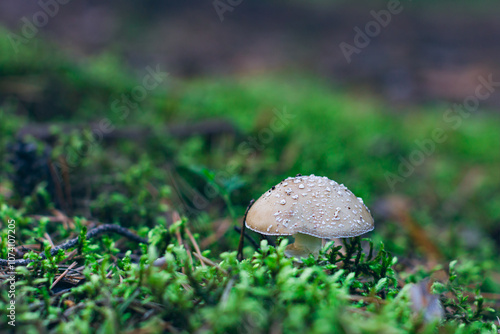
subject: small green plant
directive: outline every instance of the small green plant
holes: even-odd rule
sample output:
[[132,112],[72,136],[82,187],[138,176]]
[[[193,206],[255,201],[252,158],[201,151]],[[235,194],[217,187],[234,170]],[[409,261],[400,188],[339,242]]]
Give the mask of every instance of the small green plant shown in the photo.
[[[490,316],[496,312],[492,307],[486,307],[484,303],[484,297],[481,295],[479,290],[477,290],[473,293],[466,291],[465,287],[459,283],[459,275],[456,269],[458,260],[454,260],[449,265],[449,280],[443,284],[436,282],[433,286],[433,290],[438,293],[442,294],[442,304],[448,311],[446,315],[447,319],[468,325],[474,325],[476,328],[479,324],[483,325],[482,321],[487,313]],[[493,328],[491,323],[483,326],[486,326],[483,328],[491,329]]]

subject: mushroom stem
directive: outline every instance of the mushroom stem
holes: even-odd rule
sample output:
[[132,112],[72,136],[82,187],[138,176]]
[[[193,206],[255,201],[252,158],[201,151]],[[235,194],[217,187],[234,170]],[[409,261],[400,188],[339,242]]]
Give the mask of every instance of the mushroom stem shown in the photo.
[[295,258],[307,257],[312,253],[316,258],[319,254],[319,252],[322,247],[322,239],[306,234],[298,233],[292,236],[295,238],[295,242],[287,246],[285,251],[285,255],[289,257],[297,257]]

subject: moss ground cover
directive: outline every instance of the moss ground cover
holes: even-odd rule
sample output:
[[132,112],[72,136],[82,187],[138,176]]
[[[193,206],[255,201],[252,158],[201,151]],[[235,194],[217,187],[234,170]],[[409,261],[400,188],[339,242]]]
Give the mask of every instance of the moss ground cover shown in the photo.
[[[141,101],[133,101],[134,90],[146,72],[134,75],[112,55],[98,56],[81,64],[41,43],[22,50],[16,59],[0,56],[1,83],[13,86],[13,92],[0,95],[0,258],[7,259],[10,251],[33,262],[15,269],[16,330],[23,332],[120,332],[227,333],[334,332],[357,333],[495,333],[500,299],[499,242],[500,198],[500,150],[499,115],[489,111],[477,112],[455,129],[442,118],[447,105],[393,107],[372,96],[356,94],[301,73],[184,80],[168,79]],[[300,264],[284,256],[287,239],[263,239],[249,231],[242,262],[236,256],[241,220],[248,202],[285,177],[298,173],[324,175],[345,184],[371,208],[375,219],[375,231],[367,236],[327,245],[318,259],[308,258]],[[112,233],[86,239],[86,232],[101,224],[117,224],[150,241],[141,244]],[[8,328],[9,269],[0,270],[4,288],[0,293],[0,329]],[[28,125],[48,132],[51,139],[41,140],[35,131],[21,140],[15,134]],[[434,145],[430,154],[423,149],[436,128],[442,129],[446,139]],[[79,236],[76,246],[51,255],[53,246]],[[126,113],[112,105],[124,95],[133,100]],[[15,221],[15,249],[8,248],[8,221]],[[406,163],[417,151],[425,158],[410,171]],[[95,124],[108,123],[102,137],[95,136]],[[429,301],[437,299],[444,312],[433,310]],[[400,177],[392,186],[387,175]]]

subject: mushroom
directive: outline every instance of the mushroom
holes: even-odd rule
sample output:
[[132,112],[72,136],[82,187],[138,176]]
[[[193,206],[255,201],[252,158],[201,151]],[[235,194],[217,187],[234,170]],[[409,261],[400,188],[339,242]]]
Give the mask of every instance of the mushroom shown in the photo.
[[299,175],[285,179],[262,195],[248,210],[245,222],[246,227],[261,234],[279,236],[294,236],[295,242],[287,246],[285,253],[288,257],[306,257],[310,254],[317,256],[322,246],[323,239],[355,237],[370,231],[374,229],[374,222],[369,210],[361,198],[357,197],[343,185],[327,178],[313,175],[305,176]]

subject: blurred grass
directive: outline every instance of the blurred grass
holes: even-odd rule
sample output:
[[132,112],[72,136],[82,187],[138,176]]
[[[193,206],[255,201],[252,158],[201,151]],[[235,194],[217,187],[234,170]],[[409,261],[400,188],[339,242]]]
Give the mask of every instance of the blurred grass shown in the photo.
[[[151,138],[134,138],[96,144],[90,152],[81,156],[70,175],[75,214],[104,223],[115,223],[134,228],[145,237],[150,229],[171,224],[173,209],[188,216],[188,225],[203,236],[211,236],[223,218],[240,218],[250,199],[257,197],[281,179],[298,173],[324,175],[346,185],[372,209],[389,196],[404,196],[410,199],[412,215],[420,228],[443,252],[445,262],[459,257],[463,265],[463,285],[482,286],[484,292],[500,293],[500,287],[492,271],[500,259],[498,253],[500,209],[500,135],[498,128],[500,117],[495,111],[481,111],[473,115],[455,131],[443,119],[447,104],[400,107],[390,105],[373,96],[357,94],[303,73],[274,73],[233,78],[169,79],[164,85],[153,91],[122,121],[111,104],[123,94],[128,94],[141,82],[144,71],[135,74],[110,53],[76,61],[48,44],[32,42],[13,57],[10,45],[0,38],[0,159],[0,201],[19,210],[16,214],[23,228],[18,240],[18,244],[33,243],[47,231],[59,238],[67,238],[70,230],[22,217],[35,214],[48,215],[54,207],[61,208],[54,193],[42,186],[35,189],[31,195],[23,198],[14,189],[7,145],[13,142],[16,131],[28,123],[69,124],[87,124],[107,118],[120,129],[128,125],[144,126],[153,129]],[[383,241],[388,249],[404,259],[425,259],[426,251],[416,250],[412,234],[395,219],[373,210],[377,227],[371,236],[376,242]],[[404,182],[398,183],[393,192],[386,179],[387,172],[397,174],[402,158],[407,159],[419,147],[414,141],[429,138],[436,127],[442,128],[448,136]],[[238,132],[235,136],[223,133],[208,138],[194,135],[187,138],[175,138],[161,129],[168,124],[190,124],[214,118],[231,120]],[[52,148],[52,159],[56,161],[72,150],[80,150],[89,143],[84,134],[76,132],[69,135],[61,135]],[[206,248],[217,255],[235,249],[238,235],[229,230]],[[203,194],[208,203],[199,211],[192,211],[193,193]],[[111,248],[105,241],[88,252]],[[411,281],[415,272],[401,272]],[[41,146],[46,145],[33,139],[27,139]],[[35,229],[27,229],[30,224],[37,225]]]
[[[125,173],[128,168],[144,159],[154,166],[164,166],[166,162],[186,167],[199,166],[224,174],[226,180],[236,177],[246,181],[243,188],[234,190],[234,203],[241,213],[249,198],[255,198],[282,178],[298,173],[324,175],[346,184],[370,205],[393,192],[386,179],[389,172],[397,175],[402,159],[408,159],[413,152],[420,149],[415,141],[429,139],[434,128],[442,128],[448,138],[443,144],[436,143],[435,151],[408,177],[395,185],[395,193],[410,196],[415,210],[427,210],[437,230],[479,225],[486,235],[496,234],[496,225],[500,216],[498,209],[500,180],[497,170],[500,160],[500,134],[497,130],[500,118],[495,112],[481,111],[471,116],[455,131],[443,119],[447,104],[406,107],[391,106],[373,96],[356,94],[302,73],[271,74],[234,78],[213,78],[179,81],[173,78],[160,88],[151,92],[136,111],[132,109],[123,122],[111,105],[123,94],[129,95],[146,71],[139,71],[139,80],[114,56],[107,54],[79,61],[73,61],[49,44],[36,43],[25,45],[13,59],[10,45],[4,42],[1,46],[0,71],[3,88],[14,82],[30,82],[33,88],[27,92],[3,90],[0,95],[3,106],[3,170],[8,171],[5,148],[9,138],[24,122],[67,123],[86,124],[108,118],[114,126],[142,125],[156,129],[171,123],[189,123],[212,118],[224,118],[233,122],[243,134],[236,138],[222,137],[219,142],[205,143],[203,137],[180,140],[168,137],[159,144],[154,139],[166,135],[158,132],[145,146],[139,147],[130,141],[98,145],[89,157],[84,157],[74,171],[81,173],[96,169],[105,174]],[[467,194],[456,193],[458,188],[467,186],[472,172],[478,179]],[[58,156],[73,145],[62,138],[54,150]],[[452,206],[456,202],[460,203],[460,212],[442,208],[445,202]],[[163,171],[157,182],[169,183]],[[283,120],[287,123],[273,131],[271,124],[281,125]],[[43,92],[31,99],[30,91]],[[57,112],[51,112],[52,106],[58,106]],[[117,181],[108,177],[107,183]],[[281,121],[276,115],[285,115]]]

